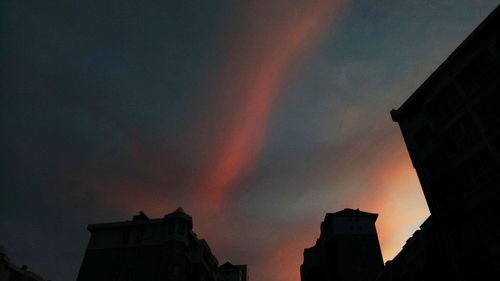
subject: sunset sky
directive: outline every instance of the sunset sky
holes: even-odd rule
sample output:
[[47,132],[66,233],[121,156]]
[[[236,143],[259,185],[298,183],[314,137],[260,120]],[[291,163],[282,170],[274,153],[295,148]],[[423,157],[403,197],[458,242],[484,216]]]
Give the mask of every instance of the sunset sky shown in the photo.
[[16,265],[27,264],[30,269],[53,281],[75,280],[88,242],[87,224],[127,220],[142,210],[150,217],[161,217],[181,206],[193,217],[194,231],[209,244],[220,263],[248,264],[251,281],[299,281],[303,249],[314,245],[324,214],[350,207],[380,214],[376,224],[384,260],[391,260],[427,216],[429,212],[397,124],[392,121],[388,111],[399,106],[496,6],[498,1],[461,0],[451,1],[417,0],[395,1],[286,0],[224,1],[75,1],[8,0],[0,2],[0,153],[0,243]]

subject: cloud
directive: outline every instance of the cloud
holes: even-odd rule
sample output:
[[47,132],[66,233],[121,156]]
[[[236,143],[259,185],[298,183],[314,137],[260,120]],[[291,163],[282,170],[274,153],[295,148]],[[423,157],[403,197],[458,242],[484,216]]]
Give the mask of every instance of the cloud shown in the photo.
[[[142,210],[152,217],[159,217],[181,205],[193,216],[195,232],[207,240],[220,261],[249,264],[251,275],[264,280],[298,280],[303,248],[311,246],[319,234],[319,224],[325,213],[348,207],[356,207],[381,214],[377,224],[385,259],[389,259],[426,217],[427,209],[396,124],[390,121],[388,110],[401,104],[409,95],[496,3],[480,4],[464,1],[463,5],[435,4],[426,8],[419,1],[372,5],[368,2],[279,0],[236,3],[229,1],[184,1],[139,5],[133,1],[53,2],[49,6],[33,1],[7,1],[0,11],[5,38],[0,53],[3,62],[2,73],[1,118],[5,137],[0,138],[3,159],[2,166],[1,227],[9,229],[9,240],[5,231],[0,232],[15,260],[45,268],[50,279],[74,279],[88,238],[85,225],[90,223],[125,220]],[[63,236],[46,230],[40,236],[49,239],[50,249],[32,242],[42,240],[24,232],[42,228],[65,229]],[[38,259],[46,252],[53,252],[51,265]],[[281,271],[274,270],[268,264],[276,265]]]
[[[210,163],[198,184],[198,190],[207,210],[216,210],[222,206],[235,181],[241,176],[254,167],[262,147],[270,112],[289,70],[315,43],[323,35],[323,31],[333,21],[332,17],[337,17],[346,5],[345,1],[326,1],[268,3],[259,1],[250,3],[241,23],[234,40],[226,50],[228,54],[224,59],[222,71],[216,88],[218,99],[228,99],[233,102],[228,104],[226,100],[215,105],[214,110],[227,112],[218,126],[224,128],[217,139],[216,147],[210,159]],[[281,9],[286,4],[288,9]],[[221,109],[219,104],[224,105]]]

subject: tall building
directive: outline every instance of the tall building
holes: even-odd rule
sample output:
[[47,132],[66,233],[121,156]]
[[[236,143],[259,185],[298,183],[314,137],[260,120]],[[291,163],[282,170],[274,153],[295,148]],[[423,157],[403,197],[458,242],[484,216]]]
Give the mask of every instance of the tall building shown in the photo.
[[218,273],[217,280],[220,281],[248,281],[249,279],[247,269],[247,265],[234,265],[228,262],[226,262],[218,268]]
[[500,72],[500,7],[497,7],[432,74],[398,110],[392,110],[391,114],[394,121],[399,123],[411,160],[419,178],[428,205],[455,269],[455,280],[498,280],[500,276]]
[[383,270],[374,281],[398,281],[441,280],[449,280],[449,277],[454,275],[454,269],[448,256],[447,250],[444,246],[439,232],[432,218],[433,217],[429,217],[412,236],[406,242],[402,249],[393,260],[387,262]]
[[300,268],[302,281],[366,281],[373,280],[383,268],[383,261],[375,225],[378,214],[374,214],[352,209],[345,209],[335,213],[327,213],[324,220],[321,224],[321,233],[314,246],[304,250],[304,261]]
[[149,219],[143,212],[133,217],[132,221],[88,225],[88,230],[92,233],[80,270],[77,281],[125,281],[158,280],[181,281],[216,281],[218,262],[205,240],[200,240],[192,230],[192,218],[179,207],[177,210],[159,219]]

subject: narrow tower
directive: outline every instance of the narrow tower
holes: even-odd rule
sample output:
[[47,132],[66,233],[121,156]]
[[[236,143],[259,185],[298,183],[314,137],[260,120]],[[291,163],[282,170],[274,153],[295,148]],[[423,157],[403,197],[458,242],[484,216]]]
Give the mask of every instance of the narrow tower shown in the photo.
[[369,213],[351,209],[345,209],[335,213],[327,213],[324,220],[321,224],[321,233],[314,246],[304,250],[304,261],[301,267],[301,281],[366,281],[373,280],[383,267],[383,261],[375,225],[378,214]]

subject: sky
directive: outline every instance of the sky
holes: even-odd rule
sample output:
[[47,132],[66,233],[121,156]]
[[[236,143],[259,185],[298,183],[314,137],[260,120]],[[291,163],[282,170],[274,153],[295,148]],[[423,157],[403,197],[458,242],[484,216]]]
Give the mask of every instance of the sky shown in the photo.
[[449,1],[412,0],[400,1],[291,0],[221,1],[75,1],[2,1],[0,5],[0,153],[0,243],[16,265],[27,264],[29,268],[50,280],[75,280],[90,235],[86,229],[87,224],[128,220],[142,209],[149,217],[161,217],[181,206],[193,217],[194,231],[209,244],[220,263],[248,264],[251,280],[299,281],[303,249],[314,245],[324,214],[352,207],[379,214],[376,224],[384,260],[391,260],[430,213],[397,125],[390,119],[390,109],[398,108],[497,5],[498,1],[461,0]]

